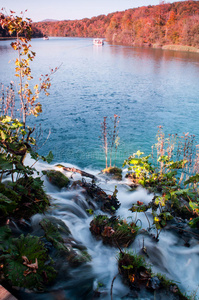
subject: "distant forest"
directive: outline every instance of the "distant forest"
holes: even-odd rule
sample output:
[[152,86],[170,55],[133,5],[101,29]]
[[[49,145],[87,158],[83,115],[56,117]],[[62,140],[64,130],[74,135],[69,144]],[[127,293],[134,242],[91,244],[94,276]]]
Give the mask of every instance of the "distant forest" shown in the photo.
[[146,6],[113,13],[107,15],[100,15],[91,19],[85,18],[81,20],[68,20],[52,22],[41,22],[33,23],[33,28],[34,36],[42,36],[81,37],[97,37],[106,38],[106,41],[112,43],[129,45],[148,46],[161,46],[170,44],[191,46],[199,48],[199,1],[184,1],[183,2],[165,3],[163,1],[160,5],[152,6]]

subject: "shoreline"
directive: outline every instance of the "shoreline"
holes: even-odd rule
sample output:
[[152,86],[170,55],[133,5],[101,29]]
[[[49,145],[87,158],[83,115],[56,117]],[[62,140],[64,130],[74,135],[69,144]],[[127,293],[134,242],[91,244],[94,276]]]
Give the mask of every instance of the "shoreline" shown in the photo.
[[[169,44],[171,45],[165,45],[160,48],[163,50],[168,50],[177,51],[190,52],[199,53],[199,49],[195,47],[190,46],[178,45],[173,45]],[[156,48],[154,45],[153,48]]]
[[15,37],[0,37],[0,41],[3,40],[12,40],[17,38]]
[[[195,53],[199,53],[199,48],[193,47],[194,46],[180,45],[171,44],[160,46],[162,45],[156,44],[152,44],[149,46],[144,45],[142,46],[138,46],[141,48],[145,47],[157,49],[167,50],[176,51],[191,52]],[[0,41],[5,40],[12,40],[17,38],[15,37],[0,37]],[[127,44],[123,43],[118,43],[118,45],[122,45],[124,46]],[[130,45],[128,46],[137,47],[136,45],[135,45]],[[116,45],[117,45],[117,43],[113,43]],[[109,43],[111,42],[106,41]]]

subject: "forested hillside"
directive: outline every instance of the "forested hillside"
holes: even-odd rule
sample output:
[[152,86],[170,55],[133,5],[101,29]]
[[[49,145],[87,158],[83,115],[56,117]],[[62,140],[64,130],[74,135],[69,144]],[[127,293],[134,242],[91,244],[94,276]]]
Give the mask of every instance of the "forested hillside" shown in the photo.
[[137,9],[130,9],[123,12],[119,12],[114,14],[106,31],[106,37],[107,41],[131,45],[152,45],[156,44],[160,45],[169,44],[178,44],[199,47],[199,1],[186,1],[184,2],[177,2],[170,4],[163,4],[155,6],[141,7]]
[[70,21],[48,22],[39,22],[34,24],[34,28],[40,31],[45,35],[54,36],[100,37],[105,37],[108,42],[120,43],[130,45],[153,45],[178,44],[199,47],[199,1],[182,1],[184,2],[167,3],[163,3],[159,5],[136,8],[110,14],[106,16],[102,15],[88,19]]
[[[100,37],[106,38],[107,41],[113,43],[131,45],[161,46],[170,44],[191,46],[199,48],[199,1],[182,1],[184,2],[164,3],[154,6],[147,6],[131,9],[121,12],[117,12],[106,15],[101,15],[90,19],[86,18],[79,20],[67,20],[54,22],[50,21],[38,22],[33,24],[33,36],[40,36],[44,35],[51,36],[76,37]],[[5,31],[0,28],[0,36],[9,35]]]
[[68,20],[53,22],[42,22],[34,23],[34,29],[36,29],[40,31],[45,35],[51,36],[78,37],[105,37],[107,28],[110,24],[111,20],[114,15],[114,13],[113,13],[106,16],[105,15],[101,15],[97,17],[92,17],[91,19],[85,18],[81,20],[72,20],[66,21]]

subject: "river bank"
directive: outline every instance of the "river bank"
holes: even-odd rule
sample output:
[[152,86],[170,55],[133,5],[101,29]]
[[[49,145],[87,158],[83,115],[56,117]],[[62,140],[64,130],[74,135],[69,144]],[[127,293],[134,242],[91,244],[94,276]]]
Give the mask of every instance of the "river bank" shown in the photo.
[[[165,50],[180,51],[186,52],[190,52],[199,53],[199,49],[198,48],[186,45],[177,45],[173,44],[163,45],[164,46],[157,44],[153,44],[147,45],[149,44],[143,45],[134,45],[123,43],[112,43],[115,45],[121,45],[123,46],[128,45],[128,46],[144,48],[146,47]],[[0,37],[0,41],[7,40],[12,40],[17,38],[15,37]],[[37,38],[36,36],[35,38]],[[50,36],[49,38],[51,38]]]
[[[195,47],[180,45],[165,45],[161,47],[161,49],[166,50],[178,51],[191,52],[199,53],[199,49]],[[156,48],[156,45],[153,45],[153,48]]]

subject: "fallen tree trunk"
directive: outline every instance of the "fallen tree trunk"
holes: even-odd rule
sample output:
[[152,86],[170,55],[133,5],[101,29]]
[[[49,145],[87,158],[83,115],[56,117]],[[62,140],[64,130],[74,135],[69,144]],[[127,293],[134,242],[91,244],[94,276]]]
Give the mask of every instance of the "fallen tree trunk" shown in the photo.
[[57,165],[57,167],[59,167],[63,169],[65,171],[69,172],[78,173],[82,175],[83,176],[91,178],[95,180],[97,180],[97,178],[93,175],[91,174],[76,168],[72,167],[73,168],[69,167],[65,167],[61,165]]

